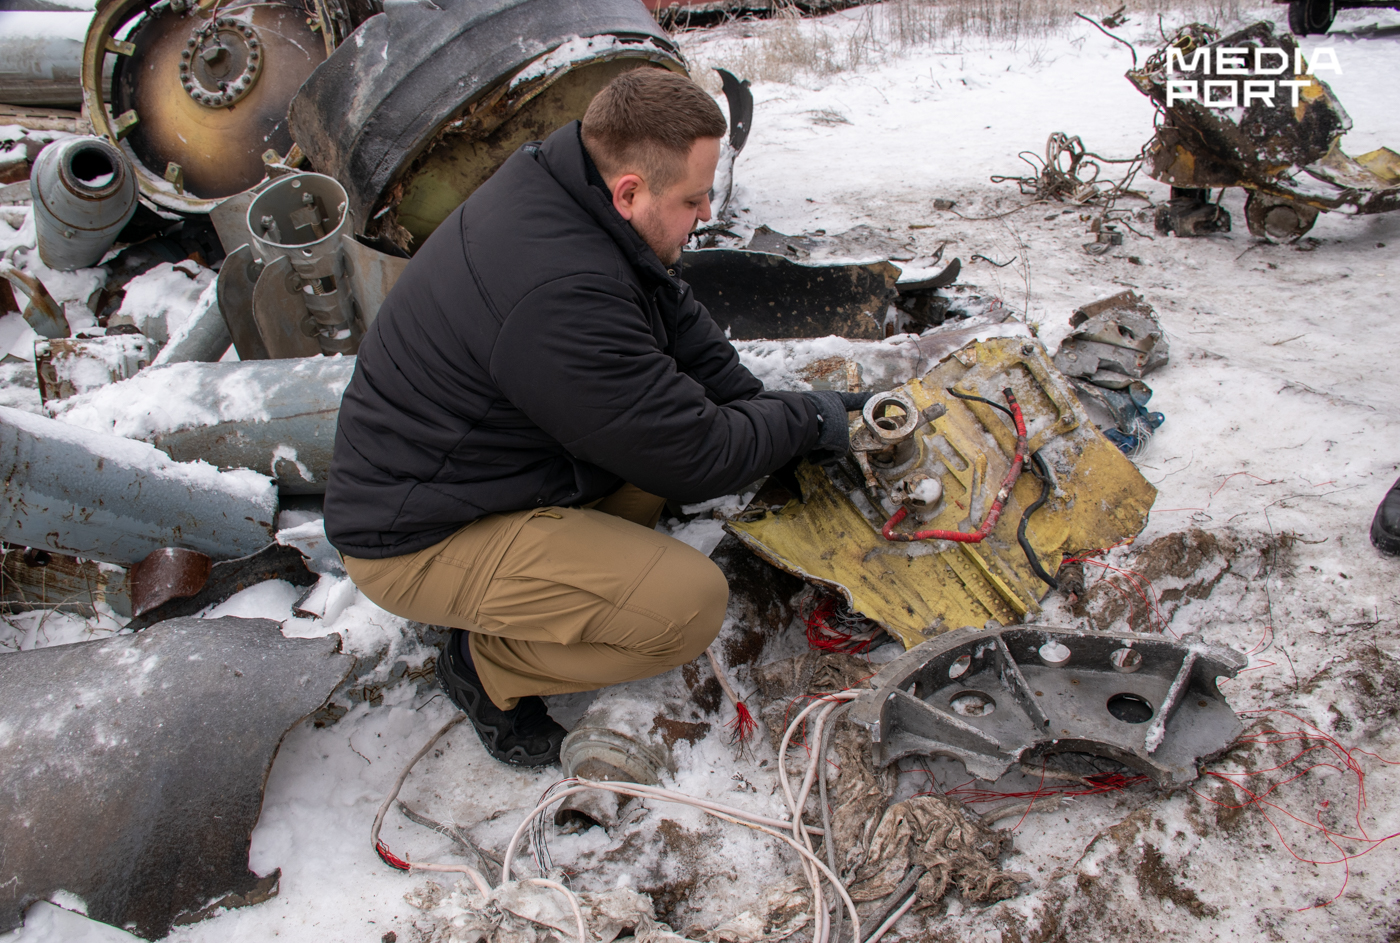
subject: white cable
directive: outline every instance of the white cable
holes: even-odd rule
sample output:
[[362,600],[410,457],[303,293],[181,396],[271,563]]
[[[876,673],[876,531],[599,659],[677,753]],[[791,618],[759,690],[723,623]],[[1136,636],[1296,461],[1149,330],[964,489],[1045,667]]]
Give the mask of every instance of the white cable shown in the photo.
[[[722,812],[763,825],[786,830],[792,828],[792,821],[774,818],[698,797],[688,797],[697,806],[707,810]],[[627,783],[628,787],[643,791],[654,791],[659,799],[670,795],[678,795],[673,791],[640,784]],[[804,829],[810,833],[821,836],[825,834],[823,828],[804,824]]]
[[[917,899],[917,890],[910,894],[903,904],[882,923],[865,943],[877,943],[890,928],[910,909]],[[857,933],[854,939],[859,938]]]
[[534,817],[542,813],[551,805],[571,795],[594,789],[637,797],[657,799],[701,808],[712,816],[768,834],[790,845],[805,861],[815,865],[818,870],[837,890],[851,918],[855,936],[859,940],[859,918],[852,900],[835,875],[814,854],[793,838],[775,830],[751,821],[746,821],[726,813],[703,808],[698,800],[686,795],[652,787],[638,787],[634,784],[589,781],[580,779],[576,785],[558,792],[544,800],[531,811],[514,833],[502,859],[502,882],[508,880],[512,861],[523,837]]
[[385,817],[394,800],[401,790],[403,785],[416,763],[448,732],[468,716],[464,713],[460,713],[441,727],[410,760],[402,770],[378,810],[372,826],[371,835],[371,845],[377,849],[379,845],[379,834]]
[[585,924],[581,908],[578,899],[574,893],[563,885],[551,880],[540,878],[532,878],[519,882],[524,884],[541,886],[555,890],[565,895],[573,911],[576,920],[580,943],[591,943]]
[[[805,707],[786,729],[779,748],[778,767],[779,780],[790,809],[793,821],[792,828],[794,836],[802,838],[808,851],[812,851],[810,841],[801,825],[804,808],[813,780],[821,762],[820,733],[827,715],[841,702],[859,697],[861,692],[844,691],[818,697]],[[793,793],[786,769],[787,751],[792,737],[807,715],[819,708],[823,709],[816,722],[813,737],[817,745],[816,750],[811,750],[800,801]],[[829,943],[829,918],[820,889],[820,883],[812,869],[804,863],[804,870],[813,887],[814,943]],[[839,880],[835,886],[840,887]]]
[[[786,730],[779,749],[778,774],[792,817],[786,821],[662,788],[638,784],[604,783],[575,779],[576,785],[548,795],[529,813],[513,835],[502,860],[502,885],[509,880],[511,862],[531,823],[551,805],[571,795],[594,789],[630,796],[689,805],[715,817],[768,834],[790,845],[802,859],[803,869],[813,893],[815,943],[829,943],[830,922],[821,887],[823,877],[833,885],[852,920],[853,940],[860,941],[859,918],[852,899],[833,871],[815,855],[810,834],[822,835],[831,841],[823,829],[806,824],[801,817],[823,758],[822,735],[826,720],[839,703],[859,697],[862,692],[846,691],[820,696],[800,712]],[[436,732],[404,767],[378,810],[371,829],[371,846],[390,864],[388,850],[378,841],[384,818],[414,766],[448,731],[467,717],[460,713]],[[818,746],[811,753],[798,795],[793,795],[785,761],[791,739],[808,715],[819,708],[812,736]],[[407,870],[460,873],[468,877],[485,898],[491,895],[490,885],[480,873],[466,865],[421,864],[397,858]],[[547,879],[535,878],[519,882],[546,887],[565,894],[574,913],[581,943],[590,943],[579,900],[567,887]],[[914,904],[914,894],[866,943],[876,943],[887,929]],[[791,837],[775,829],[791,830]]]

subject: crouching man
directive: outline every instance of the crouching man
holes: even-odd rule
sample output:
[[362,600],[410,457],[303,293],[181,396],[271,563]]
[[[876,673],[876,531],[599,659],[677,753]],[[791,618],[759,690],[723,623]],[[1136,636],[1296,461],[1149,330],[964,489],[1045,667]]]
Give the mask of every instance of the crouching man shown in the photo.
[[379,606],[405,618],[454,628],[438,663],[439,681],[473,724],[490,754],[507,763],[535,767],[557,762],[564,729],[550,718],[540,696],[582,691],[662,673],[701,655],[719,631],[729,596],[724,576],[705,555],[654,530],[666,498],[689,503],[731,493],[811,451],[845,452],[848,408],[858,409],[865,397],[853,394],[769,392],[749,371],[675,268],[690,231],[710,216],[709,196],[726,123],[714,100],[687,79],[659,68],[638,68],[620,76],[596,96],[583,119],[516,153],[426,240],[388,297],[364,340],[342,403],[325,505],[326,530],[358,588]]

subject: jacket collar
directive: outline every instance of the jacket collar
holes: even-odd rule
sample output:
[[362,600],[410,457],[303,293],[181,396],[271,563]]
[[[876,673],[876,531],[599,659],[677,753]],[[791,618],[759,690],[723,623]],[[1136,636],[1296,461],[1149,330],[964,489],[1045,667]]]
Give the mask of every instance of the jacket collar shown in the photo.
[[616,242],[639,275],[646,281],[669,285],[679,292],[683,285],[661,261],[630,224],[618,214],[602,179],[582,143],[580,133],[580,122],[574,121],[552,133],[537,150],[536,158],[570,195]]

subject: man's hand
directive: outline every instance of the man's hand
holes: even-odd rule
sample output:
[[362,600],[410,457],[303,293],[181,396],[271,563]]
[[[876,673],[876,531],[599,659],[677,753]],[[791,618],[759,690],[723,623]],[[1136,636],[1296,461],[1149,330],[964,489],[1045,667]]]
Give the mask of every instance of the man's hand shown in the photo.
[[812,391],[805,394],[815,400],[821,432],[818,442],[805,458],[815,464],[831,464],[840,460],[849,449],[849,423],[847,413],[862,410],[865,404],[874,394],[870,392],[856,393],[829,391]]

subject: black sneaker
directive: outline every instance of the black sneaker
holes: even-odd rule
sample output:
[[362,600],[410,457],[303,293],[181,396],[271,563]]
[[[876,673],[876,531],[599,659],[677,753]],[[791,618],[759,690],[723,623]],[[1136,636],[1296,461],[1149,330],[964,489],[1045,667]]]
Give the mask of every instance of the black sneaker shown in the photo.
[[1372,543],[1385,554],[1400,555],[1400,480],[1397,480],[1381,502],[1374,517],[1370,533]]
[[540,696],[521,697],[514,709],[503,711],[496,707],[484,690],[471,658],[467,631],[453,629],[437,662],[436,673],[438,681],[452,701],[466,713],[488,753],[500,762],[523,767],[539,767],[558,763],[561,744],[567,731],[548,715],[547,708]]

